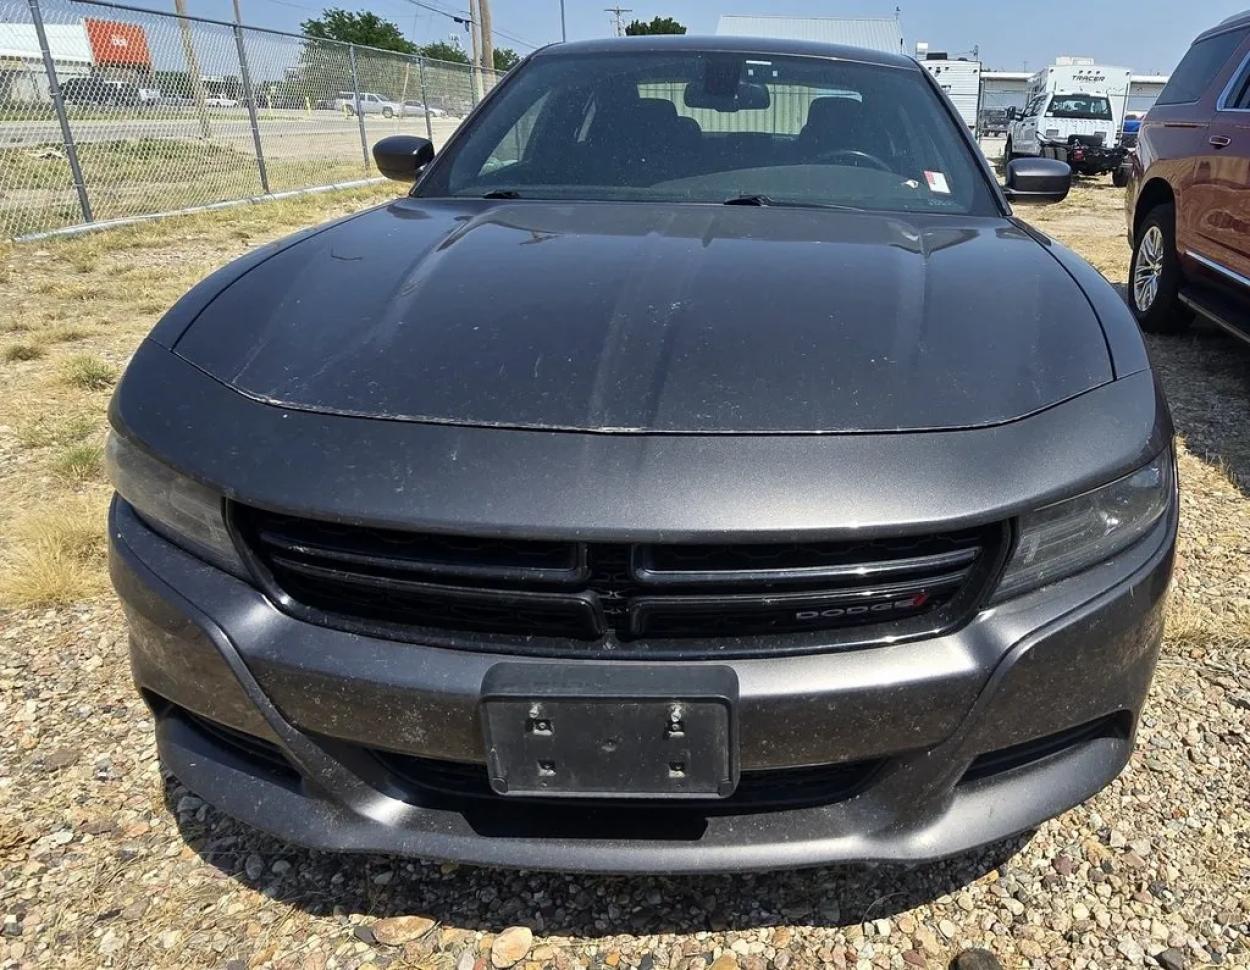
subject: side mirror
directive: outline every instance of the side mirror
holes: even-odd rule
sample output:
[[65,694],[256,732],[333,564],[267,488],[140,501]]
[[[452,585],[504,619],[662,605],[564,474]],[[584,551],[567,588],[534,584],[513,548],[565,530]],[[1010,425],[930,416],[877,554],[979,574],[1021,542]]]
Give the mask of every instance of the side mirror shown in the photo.
[[1071,169],[1067,163],[1052,159],[1040,158],[1019,158],[1008,163],[1005,190],[1006,198],[1013,203],[1038,204],[1058,203],[1069,194],[1072,176]]
[[1016,120],[1018,112],[1016,106],[1009,106],[1006,110],[1006,120],[1010,122]]
[[378,141],[373,148],[374,160],[381,173],[388,178],[399,181],[414,182],[421,170],[433,160],[435,152],[432,142],[427,139],[409,135],[393,135]]

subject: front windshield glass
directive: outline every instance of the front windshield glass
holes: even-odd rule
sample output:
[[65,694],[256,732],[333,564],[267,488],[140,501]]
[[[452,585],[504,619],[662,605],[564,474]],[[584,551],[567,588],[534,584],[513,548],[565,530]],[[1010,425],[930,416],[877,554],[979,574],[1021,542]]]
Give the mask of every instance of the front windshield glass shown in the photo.
[[602,201],[735,202],[990,214],[998,211],[988,186],[954,120],[918,70],[818,58],[694,51],[626,52],[592,55],[539,55],[510,77],[420,185],[417,195]]
[[1060,95],[1054,97],[1046,113],[1048,117],[1078,119],[1113,120],[1109,99],[1103,96],[1085,95]]

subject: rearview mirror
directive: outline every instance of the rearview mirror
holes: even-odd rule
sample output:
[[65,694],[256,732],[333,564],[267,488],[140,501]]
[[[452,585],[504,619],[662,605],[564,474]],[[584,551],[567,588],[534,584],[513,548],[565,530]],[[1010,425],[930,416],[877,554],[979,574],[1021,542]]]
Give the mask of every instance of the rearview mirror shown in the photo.
[[684,102],[686,107],[711,109],[721,112],[734,112],[746,109],[767,109],[771,103],[771,97],[767,86],[761,83],[740,82],[735,89],[725,94],[717,92],[702,84],[691,82],[685,87]]
[[388,178],[399,181],[414,182],[421,170],[433,160],[435,152],[432,142],[424,138],[408,135],[392,135],[378,141],[373,148],[374,160],[380,172]]
[[1072,174],[1069,164],[1054,159],[1044,158],[1019,158],[1008,163],[1005,190],[1006,199],[1014,203],[1037,204],[1056,203],[1062,201],[1070,191]]

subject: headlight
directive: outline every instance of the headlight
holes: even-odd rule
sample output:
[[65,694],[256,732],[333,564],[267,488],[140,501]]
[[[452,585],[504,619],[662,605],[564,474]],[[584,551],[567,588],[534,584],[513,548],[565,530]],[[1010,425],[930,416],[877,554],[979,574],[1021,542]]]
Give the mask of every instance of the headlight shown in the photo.
[[222,495],[180,474],[114,432],[109,435],[105,455],[108,474],[116,490],[154,530],[196,555],[238,576],[247,577],[247,571],[239,557],[224,521]]
[[1166,513],[1175,490],[1172,451],[1168,447],[1148,464],[1132,474],[1094,490],[1025,515],[1020,518],[1018,541],[995,595],[996,601],[1060,580],[1112,557],[1145,535]]

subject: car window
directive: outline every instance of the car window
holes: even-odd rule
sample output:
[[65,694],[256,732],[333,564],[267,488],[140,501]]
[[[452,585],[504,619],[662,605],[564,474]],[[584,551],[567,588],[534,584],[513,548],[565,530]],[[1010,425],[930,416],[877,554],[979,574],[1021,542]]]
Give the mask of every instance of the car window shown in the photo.
[[1156,102],[1160,105],[1191,103],[1199,100],[1227,62],[1248,35],[1245,29],[1222,33],[1194,43],[1175,70]]
[[1239,72],[1230,86],[1228,95],[1223,104],[1225,109],[1244,110],[1250,110],[1250,55],[1246,56]]
[[515,73],[435,165],[418,190],[419,195],[477,196],[504,191],[528,198],[628,201],[717,202],[740,196],[763,196],[777,204],[854,206],[875,209],[997,213],[988,180],[952,117],[919,69],[806,57],[697,51],[620,52],[611,54],[538,56]]
[[1046,112],[1047,117],[1079,119],[1112,120],[1113,116],[1109,99],[1103,96],[1079,94],[1080,95],[1056,95],[1051,101]]

